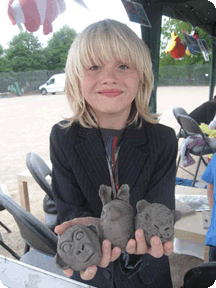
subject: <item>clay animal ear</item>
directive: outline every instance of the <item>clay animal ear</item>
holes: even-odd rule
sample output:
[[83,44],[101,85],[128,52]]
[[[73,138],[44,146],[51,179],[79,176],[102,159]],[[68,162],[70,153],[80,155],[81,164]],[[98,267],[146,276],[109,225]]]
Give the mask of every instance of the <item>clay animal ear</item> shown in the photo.
[[85,226],[87,227],[93,231],[98,237],[100,233],[98,227],[96,225],[92,224],[89,224]]
[[108,186],[106,186],[102,184],[103,185],[100,185],[99,191],[99,195],[101,199],[103,206],[110,201],[111,201],[112,188]]
[[68,265],[63,261],[62,260],[59,256],[58,253],[55,255],[55,258],[56,266],[61,269],[65,269],[63,270],[68,269],[71,267]]
[[174,216],[174,223],[175,223],[179,220],[181,219],[182,215],[180,211],[176,210],[172,210],[172,212]]
[[130,190],[129,185],[125,184],[121,185],[121,186],[117,194],[117,198],[124,201],[129,203],[130,194],[129,192]]
[[136,205],[137,213],[141,213],[147,205],[151,204],[150,203],[143,199],[144,200],[140,200]]

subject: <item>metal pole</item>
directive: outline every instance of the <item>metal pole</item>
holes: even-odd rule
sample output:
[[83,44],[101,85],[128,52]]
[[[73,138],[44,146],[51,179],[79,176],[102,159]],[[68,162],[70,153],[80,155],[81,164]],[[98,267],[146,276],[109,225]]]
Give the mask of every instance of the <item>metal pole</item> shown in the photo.
[[157,93],[157,87],[159,72],[159,64],[160,44],[161,30],[162,14],[162,10],[163,4],[158,2],[152,2],[154,3],[149,2],[147,7],[146,7],[143,2],[143,6],[150,22],[152,26],[152,28],[141,26],[142,38],[149,48],[151,53],[153,67],[154,79],[154,85],[150,101],[150,104],[151,112],[154,113],[157,111],[157,103],[156,99]]
[[216,81],[216,40],[212,40],[212,56],[211,63],[210,80],[210,85],[209,96],[209,100],[211,100],[213,98],[215,85]]

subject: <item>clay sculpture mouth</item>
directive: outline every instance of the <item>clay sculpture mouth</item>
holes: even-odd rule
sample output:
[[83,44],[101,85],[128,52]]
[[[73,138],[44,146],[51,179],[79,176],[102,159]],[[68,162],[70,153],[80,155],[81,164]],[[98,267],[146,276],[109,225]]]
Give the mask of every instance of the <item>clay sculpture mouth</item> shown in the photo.
[[83,262],[86,263],[91,259],[94,254],[93,252],[87,259],[87,260]]

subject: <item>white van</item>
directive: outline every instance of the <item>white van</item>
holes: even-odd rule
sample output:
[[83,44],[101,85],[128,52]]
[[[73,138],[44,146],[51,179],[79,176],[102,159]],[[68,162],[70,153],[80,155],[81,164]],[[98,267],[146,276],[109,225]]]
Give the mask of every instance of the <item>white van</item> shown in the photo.
[[65,90],[65,73],[61,73],[63,74],[56,74],[51,77],[47,82],[39,87],[39,89],[42,95],[46,95],[48,93],[56,94],[54,93],[59,92],[64,92]]

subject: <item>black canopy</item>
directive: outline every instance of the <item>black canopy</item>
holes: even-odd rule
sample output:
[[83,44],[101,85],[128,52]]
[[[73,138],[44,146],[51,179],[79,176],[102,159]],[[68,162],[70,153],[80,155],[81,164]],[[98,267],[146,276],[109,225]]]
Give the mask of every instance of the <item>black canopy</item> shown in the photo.
[[[207,0],[197,0],[193,1],[185,0],[134,0],[131,2],[142,4],[152,26],[152,28],[141,26],[142,38],[151,50],[153,64],[153,68],[155,79],[155,83],[151,99],[151,106],[153,111],[156,111],[156,94],[158,77],[159,61],[160,43],[161,27],[162,15],[169,17],[188,22],[194,27],[198,27],[204,30],[209,34],[212,39],[212,50],[210,78],[210,84],[209,99],[212,99],[216,80],[216,9],[213,3]],[[122,0],[123,3],[127,0]]]

